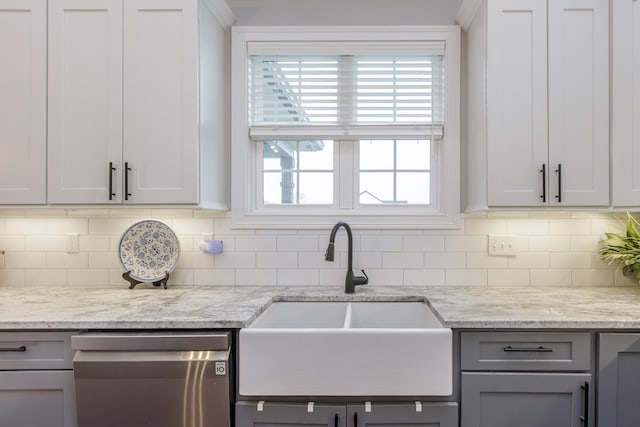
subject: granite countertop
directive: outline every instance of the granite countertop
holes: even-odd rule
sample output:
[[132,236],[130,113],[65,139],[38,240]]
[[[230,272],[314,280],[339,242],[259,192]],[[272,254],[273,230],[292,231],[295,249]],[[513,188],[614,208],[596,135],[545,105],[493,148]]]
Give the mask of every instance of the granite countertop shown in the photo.
[[462,287],[447,288],[433,287],[361,287],[352,295],[344,294],[342,287],[174,287],[166,290],[142,285],[133,290],[113,287],[0,287],[0,329],[7,330],[29,329],[92,329],[239,328],[247,326],[273,301],[427,301],[447,327],[458,329],[640,329],[640,288],[633,287],[615,288],[533,288],[529,287],[497,288]]

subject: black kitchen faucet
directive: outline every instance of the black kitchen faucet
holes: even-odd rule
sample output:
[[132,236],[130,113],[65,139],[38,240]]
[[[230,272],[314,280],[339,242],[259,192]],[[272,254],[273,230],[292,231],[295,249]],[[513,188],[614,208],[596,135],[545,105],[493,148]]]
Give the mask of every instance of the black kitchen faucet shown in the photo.
[[347,233],[348,241],[348,264],[345,282],[345,293],[355,293],[355,286],[362,285],[366,285],[368,282],[368,277],[363,269],[361,270],[364,276],[354,276],[352,268],[353,238],[350,226],[345,222],[339,221],[341,222],[336,223],[331,231],[330,236],[329,243],[325,253],[325,261],[334,261],[334,243],[337,232],[340,227],[344,227]]

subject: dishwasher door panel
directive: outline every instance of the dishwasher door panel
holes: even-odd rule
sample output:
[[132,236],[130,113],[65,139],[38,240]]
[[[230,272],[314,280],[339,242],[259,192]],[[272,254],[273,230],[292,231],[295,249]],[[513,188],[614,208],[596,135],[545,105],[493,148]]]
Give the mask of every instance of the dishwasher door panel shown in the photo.
[[78,420],[78,427],[139,427],[143,426],[164,427],[230,427],[231,421],[229,367],[229,351],[132,351],[78,350],[74,358],[74,371]]

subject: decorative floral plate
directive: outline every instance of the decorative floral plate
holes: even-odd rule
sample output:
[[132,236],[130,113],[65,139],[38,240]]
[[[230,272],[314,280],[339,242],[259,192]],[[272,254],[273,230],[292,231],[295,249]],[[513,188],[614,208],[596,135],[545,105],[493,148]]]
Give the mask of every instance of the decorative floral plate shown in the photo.
[[180,250],[178,238],[171,228],[163,222],[152,219],[137,221],[125,231],[119,242],[118,254],[122,265],[125,271],[129,271],[132,278],[145,282],[154,282],[159,281],[175,268],[180,254]]

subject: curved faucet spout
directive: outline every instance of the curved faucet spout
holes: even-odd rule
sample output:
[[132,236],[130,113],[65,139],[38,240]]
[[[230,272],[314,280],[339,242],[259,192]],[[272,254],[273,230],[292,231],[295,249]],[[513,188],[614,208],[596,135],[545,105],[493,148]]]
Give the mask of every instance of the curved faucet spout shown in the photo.
[[335,249],[334,250],[335,237],[340,227],[343,227],[347,233],[348,241],[348,264],[345,282],[345,293],[355,293],[355,285],[366,285],[368,282],[368,278],[362,269],[364,276],[354,276],[352,269],[353,249],[353,238],[350,226],[345,222],[339,221],[341,222],[336,223],[332,229],[330,234],[329,243],[325,255],[325,261],[334,261],[334,257]]

